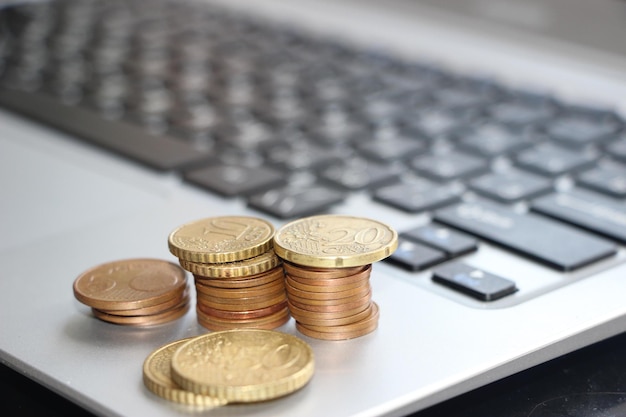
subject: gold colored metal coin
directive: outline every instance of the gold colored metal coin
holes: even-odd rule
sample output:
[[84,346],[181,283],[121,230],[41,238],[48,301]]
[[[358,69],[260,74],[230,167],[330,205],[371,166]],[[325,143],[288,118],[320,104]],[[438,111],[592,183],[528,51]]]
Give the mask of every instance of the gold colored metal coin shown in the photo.
[[93,308],[110,311],[115,310],[127,310],[148,307],[163,303],[173,298],[187,286],[185,271],[177,265],[167,261],[156,259],[128,259],[111,262],[94,267],[84,272],[74,281],[73,288],[75,297],[81,302]]
[[278,230],[274,237],[274,250],[280,258],[298,265],[322,268],[345,268],[366,265],[384,259],[394,252],[398,244],[398,234],[394,229],[387,225],[377,221],[365,218],[339,215],[321,215],[296,220],[285,225]]
[[284,280],[284,273],[281,267],[277,267],[269,271],[264,272],[260,274],[252,275],[247,277],[235,278],[211,278],[195,275],[194,276],[196,284],[220,288],[228,288],[237,289],[248,288],[266,284],[272,282]]
[[269,400],[289,394],[303,387],[312,378],[314,371],[314,361],[313,352],[309,345],[298,337],[271,330],[231,330],[211,333],[194,338],[178,348],[172,357],[171,374],[174,381],[184,389],[200,394],[223,399],[229,402],[252,402]]
[[222,263],[199,263],[188,261],[183,259],[179,259],[180,265],[186,270],[196,275],[212,278],[231,278],[244,277],[263,273],[277,267],[281,262],[274,252],[270,250],[258,256],[251,258],[238,261]]
[[227,403],[225,399],[196,394],[182,389],[171,379],[171,359],[175,351],[182,345],[192,338],[187,338],[170,343],[159,348],[150,354],[143,363],[143,380],[146,387],[152,392],[160,397],[173,402],[205,408],[211,408],[223,405]]
[[168,245],[171,253],[180,259],[198,263],[221,263],[238,261],[255,257],[268,251],[272,246],[272,240],[275,230],[272,224],[259,218],[243,216],[222,216],[202,219],[182,225],[169,234]]

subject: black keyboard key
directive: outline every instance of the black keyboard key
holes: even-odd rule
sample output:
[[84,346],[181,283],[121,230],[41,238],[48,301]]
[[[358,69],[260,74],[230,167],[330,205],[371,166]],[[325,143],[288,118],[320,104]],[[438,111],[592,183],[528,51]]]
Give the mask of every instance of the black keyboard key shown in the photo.
[[619,139],[612,142],[606,146],[606,152],[610,154],[613,157],[621,161],[626,161],[626,136],[624,135]]
[[486,124],[476,128],[457,133],[455,136],[459,148],[486,157],[490,158],[519,151],[528,147],[533,144],[530,137],[530,132],[526,130],[512,130],[501,126],[490,124]]
[[520,214],[494,204],[477,203],[462,203],[456,206],[441,209],[434,214],[434,219],[439,222],[464,231],[559,270],[571,271],[616,254],[616,245],[604,239],[594,236],[570,226],[532,213]]
[[35,119],[78,136],[82,139],[159,170],[173,170],[200,162],[209,158],[209,153],[198,149],[187,143],[165,136],[150,134],[139,126],[106,120],[96,113],[79,107],[61,105],[57,100],[45,95],[33,94],[10,90],[3,90],[0,96],[0,105],[25,114]]
[[446,154],[431,154],[415,157],[411,162],[411,167],[420,174],[433,179],[443,181],[453,180],[459,178],[465,178],[485,172],[488,168],[488,162],[484,159],[459,152],[454,151]]
[[460,190],[453,186],[436,184],[429,181],[424,180],[416,182],[395,184],[377,189],[374,194],[374,199],[380,202],[407,212],[415,213],[442,207],[460,201]]
[[538,125],[548,120],[554,116],[555,112],[555,108],[546,101],[537,103],[532,101],[523,101],[507,101],[499,103],[489,108],[488,113],[492,119],[500,123],[516,128],[527,127],[531,125]]
[[421,271],[448,259],[445,253],[431,247],[415,242],[400,237],[398,247],[392,255],[384,260],[413,272]]
[[580,147],[593,144],[603,140],[609,139],[614,136],[621,127],[619,123],[613,120],[600,119],[589,117],[582,117],[578,115],[563,116],[553,121],[546,127],[546,131],[549,136],[555,140],[567,146]]
[[253,167],[238,165],[215,164],[207,167],[191,170],[183,174],[186,181],[204,188],[224,196],[231,197],[249,195],[285,185],[287,180],[282,172],[266,167]]
[[359,158],[353,158],[347,160],[343,163],[332,165],[321,170],[318,175],[320,179],[342,189],[351,190],[355,190],[372,189],[398,181],[398,171],[391,166],[374,162]]
[[493,301],[514,293],[517,291],[516,284],[510,280],[475,267],[470,266],[460,262],[453,262],[434,269],[432,277],[433,281],[454,289],[482,301]]
[[358,145],[358,150],[364,157],[385,163],[396,161],[409,159],[425,152],[426,148],[425,143],[413,138],[397,136],[390,138],[376,138]]
[[626,166],[615,163],[606,163],[584,172],[577,177],[577,182],[581,185],[599,192],[615,197],[622,198],[626,197]]
[[531,209],[542,214],[561,220],[626,244],[626,212],[624,203],[593,193],[575,189],[567,193],[560,193],[542,197],[532,202]]
[[435,224],[429,224],[424,226],[418,227],[402,233],[401,236],[412,241],[419,242],[443,251],[450,257],[457,257],[477,250],[478,246],[478,241],[473,237],[447,227]]
[[515,170],[490,173],[480,177],[471,180],[468,184],[471,189],[487,197],[506,203],[511,203],[525,199],[531,198],[551,191],[553,187],[551,182],[543,177],[541,177],[528,173]]
[[572,151],[550,144],[542,144],[533,148],[520,152],[516,158],[516,163],[520,166],[543,175],[552,176],[557,176],[591,167],[595,161],[595,157],[586,153],[576,151]]
[[270,214],[278,218],[287,219],[300,217],[322,213],[330,207],[341,202],[345,199],[345,193],[320,185],[313,185],[305,187],[298,187],[294,186],[270,190],[265,192],[253,195],[248,198],[248,205],[253,208]]

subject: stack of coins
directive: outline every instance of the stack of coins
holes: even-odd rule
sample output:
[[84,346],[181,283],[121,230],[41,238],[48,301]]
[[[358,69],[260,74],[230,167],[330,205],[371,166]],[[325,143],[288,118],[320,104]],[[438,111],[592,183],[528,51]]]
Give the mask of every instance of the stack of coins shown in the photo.
[[166,323],[182,316],[189,310],[189,294],[185,270],[177,265],[163,260],[153,259],[129,259],[111,262],[94,267],[80,274],[73,283],[74,296],[84,304],[90,306],[95,317],[105,321],[117,324],[145,326]]
[[397,232],[387,225],[367,218],[333,215],[306,217],[289,223],[278,230],[274,238],[274,251],[284,262],[288,303],[292,317],[296,320],[296,328],[305,335],[319,339],[332,340],[350,339],[370,333],[377,328],[379,313],[378,305],[372,301],[369,280],[372,263],[390,256],[397,247],[398,241]]
[[287,395],[301,388],[309,382],[314,372],[314,359],[311,347],[302,340],[294,336],[270,330],[248,329],[225,330],[173,342],[157,349],[146,358],[143,367],[143,380],[147,388],[157,395],[170,401],[207,408],[235,402],[248,402],[265,401]]
[[258,218],[243,216],[227,216],[201,219],[181,226],[171,233],[168,240],[170,251],[177,256],[182,267],[194,274],[197,299],[196,309],[198,322],[209,330],[223,330],[239,328],[273,329],[287,322],[290,318],[284,281],[284,276],[280,259],[274,253],[272,247],[274,228],[269,222]]

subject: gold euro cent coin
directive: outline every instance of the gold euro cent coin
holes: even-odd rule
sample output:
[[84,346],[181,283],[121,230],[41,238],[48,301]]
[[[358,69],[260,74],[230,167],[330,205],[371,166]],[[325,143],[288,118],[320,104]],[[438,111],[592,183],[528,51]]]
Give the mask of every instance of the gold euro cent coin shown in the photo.
[[177,403],[205,408],[212,408],[226,404],[226,400],[222,399],[193,393],[182,389],[171,379],[171,359],[175,351],[182,345],[192,338],[187,338],[169,343],[157,349],[146,358],[143,365],[143,381],[148,390],[162,398]]
[[199,336],[187,342],[178,348],[172,357],[171,368],[172,379],[185,390],[200,394],[223,399],[229,402],[252,402],[269,400],[289,394],[301,388],[309,382],[314,372],[314,358],[312,348],[301,339],[295,336],[271,330],[249,329],[239,329],[214,332]]
[[96,266],[80,274],[73,283],[73,291],[76,298],[81,302],[93,308],[109,311],[139,309],[164,303],[182,293],[187,286],[186,272],[179,266],[166,260],[138,258],[114,261]]
[[271,223],[260,218],[244,216],[224,216],[205,218],[184,224],[171,232],[168,238],[168,246],[171,253],[180,259],[198,263],[221,263],[238,261],[255,257],[264,253],[272,248],[272,240],[275,230]]
[[341,215],[321,215],[299,219],[286,224],[277,231],[274,237],[274,251],[282,259],[297,265],[320,268],[346,268],[362,266],[384,259],[394,252],[398,244],[398,234],[394,229],[387,225],[378,221],[366,218]]
[[250,258],[238,261],[222,263],[200,263],[188,261],[180,258],[179,262],[182,267],[193,274],[209,278],[239,278],[264,273],[278,266],[282,262],[271,249],[260,255]]

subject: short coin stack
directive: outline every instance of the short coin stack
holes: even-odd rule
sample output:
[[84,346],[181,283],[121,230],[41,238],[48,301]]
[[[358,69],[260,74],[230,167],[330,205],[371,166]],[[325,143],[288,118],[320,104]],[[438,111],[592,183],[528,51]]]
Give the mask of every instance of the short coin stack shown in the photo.
[[219,331],[170,343],[156,350],[145,359],[143,367],[143,382],[149,390],[165,399],[184,404],[204,407],[213,407],[229,403],[265,401],[289,394],[301,388],[309,382],[314,372],[314,359],[311,347],[302,340],[294,336],[270,330],[252,329],[236,329],[225,331]]
[[280,259],[273,252],[272,241],[275,230],[271,223],[254,217],[242,216],[222,216],[202,219],[182,225],[171,233],[168,239],[170,251],[177,256],[182,267],[194,274],[197,297],[196,311],[199,323],[208,329],[217,331],[239,328],[273,329],[287,322],[290,316],[287,304],[283,272]]
[[74,295],[79,301],[91,307],[94,316],[102,320],[116,324],[144,326],[165,323],[183,316],[189,310],[189,295],[185,270],[175,264],[160,259],[126,259],[99,265],[84,272],[77,277],[73,285]]
[[289,309],[296,322],[296,328],[305,335],[319,339],[332,340],[350,339],[370,333],[377,328],[379,313],[378,305],[371,300],[370,274],[373,263],[389,256],[397,247],[397,232],[385,224],[365,218],[335,215],[324,215],[305,218],[288,223],[279,229],[274,238],[274,249],[277,255],[284,260]]

